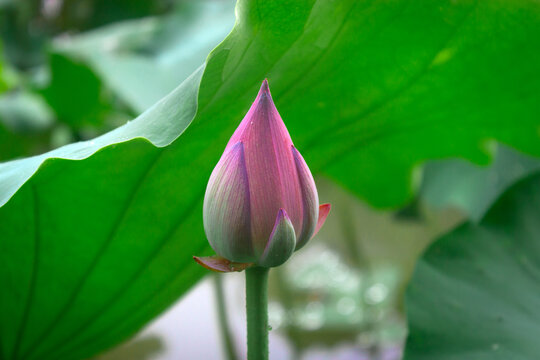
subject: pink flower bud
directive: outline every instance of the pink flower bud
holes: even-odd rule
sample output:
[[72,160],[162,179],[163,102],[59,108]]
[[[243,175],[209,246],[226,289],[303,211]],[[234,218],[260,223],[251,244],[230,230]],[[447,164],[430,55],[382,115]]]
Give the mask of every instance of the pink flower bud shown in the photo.
[[230,261],[248,263],[253,263],[259,266],[270,267],[281,265],[298,249],[305,245],[322,225],[330,209],[329,204],[319,206],[317,191],[311,172],[300,154],[293,145],[291,138],[272,100],[266,79],[254,103],[230,139],[221,158],[212,173],[207,187],[204,201],[203,216],[205,232],[211,245],[217,254]]

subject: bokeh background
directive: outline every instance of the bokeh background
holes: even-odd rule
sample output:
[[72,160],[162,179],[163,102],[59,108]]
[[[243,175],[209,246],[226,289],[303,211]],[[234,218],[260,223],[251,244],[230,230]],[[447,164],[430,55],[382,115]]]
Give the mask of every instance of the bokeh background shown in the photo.
[[[131,120],[169,93],[203,63],[207,55],[231,30],[235,22],[234,1],[230,0],[0,0],[0,162],[42,153],[75,141],[89,140]],[[540,162],[503,146],[497,146],[494,164],[481,168],[462,160],[445,160],[429,162],[417,177],[418,194],[410,204],[398,210],[387,211],[374,209],[327,178],[317,177],[321,202],[332,202],[333,210],[320,235],[282,267],[272,271],[270,281],[270,349],[273,359],[344,359],[396,360],[401,358],[407,331],[404,307],[404,292],[418,258],[427,246],[445,232],[468,219],[477,219],[501,190],[540,166]],[[226,342],[220,332],[219,304],[225,304],[231,348],[241,358],[245,357],[245,327],[243,274],[208,275],[175,304],[132,339],[94,358],[104,360],[126,359],[139,360],[210,359],[225,358]]]

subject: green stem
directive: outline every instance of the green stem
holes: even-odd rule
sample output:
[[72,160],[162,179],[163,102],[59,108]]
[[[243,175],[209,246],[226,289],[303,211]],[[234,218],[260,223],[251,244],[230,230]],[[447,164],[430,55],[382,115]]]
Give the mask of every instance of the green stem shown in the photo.
[[227,360],[237,360],[236,351],[232,337],[230,331],[226,309],[225,301],[226,301],[223,289],[223,282],[221,274],[213,274],[214,281],[214,285],[216,296],[216,301],[220,331],[222,338],[225,352]]
[[246,298],[248,350],[248,360],[268,360],[268,276],[269,268],[253,267],[246,270]]

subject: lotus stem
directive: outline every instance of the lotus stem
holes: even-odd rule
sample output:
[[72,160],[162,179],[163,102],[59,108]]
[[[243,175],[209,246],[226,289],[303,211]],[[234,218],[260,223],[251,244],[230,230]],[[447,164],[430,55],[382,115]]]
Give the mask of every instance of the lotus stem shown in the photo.
[[246,269],[246,301],[247,323],[248,360],[268,360],[268,275],[269,269],[261,267],[254,267]]

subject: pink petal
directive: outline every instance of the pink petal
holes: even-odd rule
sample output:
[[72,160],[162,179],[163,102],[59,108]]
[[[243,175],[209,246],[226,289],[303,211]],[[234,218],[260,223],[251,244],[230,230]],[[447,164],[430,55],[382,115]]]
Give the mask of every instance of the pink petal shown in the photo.
[[239,141],[244,143],[246,167],[249,181],[251,219],[251,231],[255,253],[260,255],[264,249],[274,226],[275,215],[281,208],[285,208],[297,233],[301,231],[303,219],[301,194],[295,162],[291,150],[292,142],[288,132],[274,104],[266,81],[264,81],[257,97],[247,114],[233,135],[227,147]]
[[244,263],[232,262],[226,259],[219,256],[199,257],[193,256],[194,260],[201,265],[206,268],[213,271],[218,272],[237,272],[242,271],[254,265],[253,263]]
[[250,203],[249,186],[245,162],[244,148],[242,142],[238,143],[226,150],[212,173],[206,191],[203,208],[203,217],[205,232],[211,246],[217,254],[233,261],[248,262],[255,260],[251,243],[250,218]]
[[304,246],[313,236],[316,226],[319,209],[319,204],[316,186],[312,175],[306,163],[301,155],[294,146],[291,146],[293,155],[295,162],[299,184],[301,192],[302,212],[303,214],[301,230],[297,234],[296,250],[297,250]]
[[329,213],[331,209],[331,204],[326,203],[328,204],[321,204],[319,207],[319,215],[315,231],[312,237],[313,237],[317,234],[320,229],[324,224]]
[[258,261],[257,264],[264,267],[274,267],[282,264],[291,256],[294,251],[296,242],[295,232],[292,224],[285,210],[281,208],[278,212],[273,229],[265,249]]

